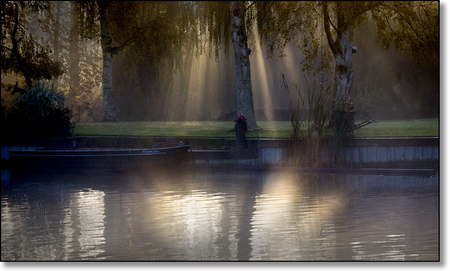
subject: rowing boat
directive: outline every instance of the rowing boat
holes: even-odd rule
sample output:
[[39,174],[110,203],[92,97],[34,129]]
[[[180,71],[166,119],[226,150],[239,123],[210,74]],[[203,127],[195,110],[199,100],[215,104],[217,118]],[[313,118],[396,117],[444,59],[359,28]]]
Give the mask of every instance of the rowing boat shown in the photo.
[[9,162],[13,169],[25,169],[29,168],[40,169],[54,168],[61,169],[71,169],[82,170],[98,168],[112,170],[118,170],[138,168],[147,168],[165,163],[176,163],[185,157],[190,147],[189,145],[180,144],[176,146],[137,149],[107,149],[103,148],[77,149],[47,149],[25,150],[15,150],[9,152]]

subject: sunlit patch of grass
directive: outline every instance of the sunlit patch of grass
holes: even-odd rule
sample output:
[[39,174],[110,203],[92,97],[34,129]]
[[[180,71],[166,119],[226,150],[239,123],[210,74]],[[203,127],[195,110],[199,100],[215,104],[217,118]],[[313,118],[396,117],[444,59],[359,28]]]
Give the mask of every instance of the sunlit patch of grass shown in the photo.
[[[77,123],[74,132],[75,136],[88,135],[131,136],[179,137],[198,137],[221,138],[231,138],[235,137],[234,126],[234,122],[226,121],[155,121],[153,122],[109,122],[87,123]],[[439,119],[435,118],[433,119],[397,120],[384,120],[363,127],[354,131],[355,137],[416,137],[439,136]],[[263,129],[246,133],[248,138],[289,138],[292,130],[290,121],[259,121],[258,125]]]

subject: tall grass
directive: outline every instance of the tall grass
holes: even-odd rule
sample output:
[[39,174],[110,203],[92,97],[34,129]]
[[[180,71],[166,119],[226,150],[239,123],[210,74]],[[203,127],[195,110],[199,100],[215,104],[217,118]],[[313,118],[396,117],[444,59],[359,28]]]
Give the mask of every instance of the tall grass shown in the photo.
[[325,87],[322,83],[317,87],[317,81],[314,75],[312,84],[308,84],[306,77],[304,79],[305,83],[302,88],[294,84],[295,90],[291,91],[283,73],[282,75],[283,85],[285,91],[289,97],[290,117],[292,128],[292,132],[290,139],[289,147],[284,158],[294,165],[311,166],[315,167],[322,163],[322,152],[323,138],[330,134],[330,130],[328,126],[328,122],[331,113],[330,106],[332,99],[331,86]]
[[343,147],[349,139],[353,137],[354,117],[353,106],[344,96],[341,102],[333,100],[334,95],[332,85],[325,86],[322,82],[317,85],[317,79],[314,74],[312,84],[309,85],[305,76],[303,87],[299,87],[293,83],[295,90],[291,91],[284,75],[282,75],[283,84],[285,92],[289,95],[290,119],[292,127],[292,132],[290,136],[290,140],[289,147],[285,155],[285,159],[292,164],[298,166],[318,167],[325,166],[340,166]]

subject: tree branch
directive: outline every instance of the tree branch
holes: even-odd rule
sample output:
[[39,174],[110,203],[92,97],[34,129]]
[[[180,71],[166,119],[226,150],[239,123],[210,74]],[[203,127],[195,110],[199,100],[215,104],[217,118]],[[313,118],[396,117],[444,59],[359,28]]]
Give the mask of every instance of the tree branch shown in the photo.
[[[334,43],[332,35],[330,29],[330,23],[332,24],[329,16],[327,4],[328,3],[324,2],[323,1],[322,6],[324,17],[324,27],[327,39],[329,45],[331,50],[332,50],[333,54],[337,54],[338,52],[337,48],[334,45]],[[336,29],[334,25],[332,26]]]
[[249,9],[255,4],[256,4],[256,1],[253,1],[246,9],[245,7],[245,11],[243,12],[245,12]]

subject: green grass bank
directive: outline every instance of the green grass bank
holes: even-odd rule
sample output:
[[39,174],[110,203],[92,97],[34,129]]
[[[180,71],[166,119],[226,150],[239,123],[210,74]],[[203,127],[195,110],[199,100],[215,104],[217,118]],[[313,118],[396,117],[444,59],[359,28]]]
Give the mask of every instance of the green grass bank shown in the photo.
[[[230,138],[235,137],[234,126],[234,122],[230,121],[156,121],[152,122],[107,122],[85,123],[77,123],[74,132],[74,136],[138,136],[163,137],[226,138]],[[354,131],[355,137],[365,138],[374,137],[435,137],[439,136],[439,118],[431,118],[429,119],[395,120],[381,120],[377,123],[373,123]],[[258,124],[262,129],[258,131],[247,132],[247,138],[267,138],[282,139],[289,138],[292,130],[290,121],[259,121]]]

